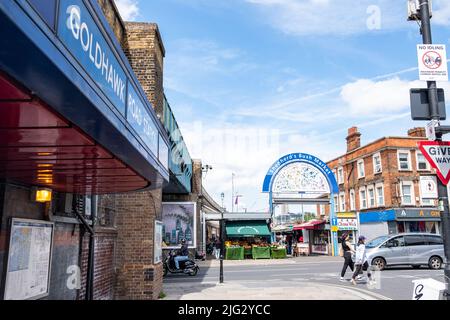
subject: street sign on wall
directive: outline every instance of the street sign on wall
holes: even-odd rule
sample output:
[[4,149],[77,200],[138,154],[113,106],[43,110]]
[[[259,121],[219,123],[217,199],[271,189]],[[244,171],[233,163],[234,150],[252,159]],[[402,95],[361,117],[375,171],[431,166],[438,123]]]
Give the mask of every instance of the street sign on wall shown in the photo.
[[442,141],[419,141],[418,144],[419,148],[431,166],[435,169],[438,176],[444,185],[448,184],[450,180],[450,142]]
[[420,193],[422,198],[430,199],[434,199],[438,198],[437,185],[436,177],[434,176],[420,176]]
[[421,44],[417,46],[419,69],[419,74],[420,80],[425,81],[448,81],[448,70],[447,66],[446,45],[427,45]]

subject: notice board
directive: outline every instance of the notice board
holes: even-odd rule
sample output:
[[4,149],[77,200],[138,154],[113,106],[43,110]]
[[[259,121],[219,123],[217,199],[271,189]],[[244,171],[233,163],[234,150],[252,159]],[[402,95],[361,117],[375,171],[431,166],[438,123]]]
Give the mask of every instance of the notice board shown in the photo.
[[19,219],[12,219],[8,257],[7,271],[4,298],[6,300],[21,300],[38,299],[49,295],[49,286],[54,226],[53,222]]

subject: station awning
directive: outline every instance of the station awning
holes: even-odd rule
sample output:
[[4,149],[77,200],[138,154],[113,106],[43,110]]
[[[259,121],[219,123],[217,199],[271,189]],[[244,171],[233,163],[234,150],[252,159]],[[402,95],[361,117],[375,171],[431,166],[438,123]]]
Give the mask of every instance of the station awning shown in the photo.
[[270,236],[271,234],[267,225],[265,221],[240,221],[238,222],[227,222],[226,228],[226,232],[228,237],[244,237],[265,236]]
[[[63,25],[68,13],[62,1],[48,1],[48,12],[62,24],[52,31],[31,6],[22,1],[0,1],[0,45],[1,49],[0,59],[0,179],[32,186],[49,188],[58,192],[85,194],[123,193],[137,190],[161,188],[169,179],[168,158],[168,139],[167,134],[146,96],[120,45],[115,39],[106,21],[101,19],[89,19],[82,23],[90,33],[90,45],[96,44],[96,54],[102,48],[105,54],[103,58],[110,65],[108,81],[73,35],[73,31]],[[82,17],[96,17],[96,11],[81,1],[82,6],[72,6],[82,11]],[[115,76],[115,89],[110,86]],[[61,7],[56,10],[57,2]]]
[[326,223],[326,221],[324,220],[313,220],[297,225],[294,226],[294,230],[312,230],[316,229],[321,225]]

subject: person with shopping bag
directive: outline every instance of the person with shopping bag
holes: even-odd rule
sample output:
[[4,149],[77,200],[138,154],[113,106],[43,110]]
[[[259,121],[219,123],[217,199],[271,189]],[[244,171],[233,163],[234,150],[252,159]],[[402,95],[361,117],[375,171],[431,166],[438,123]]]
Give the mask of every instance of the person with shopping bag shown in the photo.
[[355,257],[355,267],[351,282],[352,282],[353,286],[357,284],[356,280],[360,278],[360,274],[364,273],[363,272],[363,271],[367,271],[367,275],[370,283],[372,281],[371,274],[368,263],[366,253],[365,242],[366,238],[364,236],[360,236],[358,240],[358,242]]

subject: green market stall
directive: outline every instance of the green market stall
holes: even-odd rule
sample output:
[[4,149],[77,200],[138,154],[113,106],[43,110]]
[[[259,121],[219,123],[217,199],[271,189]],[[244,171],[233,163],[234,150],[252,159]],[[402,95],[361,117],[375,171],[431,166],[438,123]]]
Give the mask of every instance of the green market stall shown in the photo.
[[225,259],[228,260],[244,260],[244,248],[239,246],[229,246],[231,247],[227,247],[225,253]]
[[252,249],[252,255],[253,259],[270,259],[271,257],[271,252],[270,247],[266,246],[254,246]]
[[[226,231],[227,241],[225,242],[226,246],[226,252],[225,256],[228,260],[228,256],[227,252],[230,251],[229,258],[243,259],[247,257],[255,259],[270,259],[271,255],[270,246],[269,246],[271,234],[266,222],[267,221],[226,221]],[[239,254],[235,253],[239,247],[243,250]]]
[[287,258],[287,250],[285,247],[279,248],[281,247],[272,247],[271,250],[271,258],[274,259],[282,259]]

